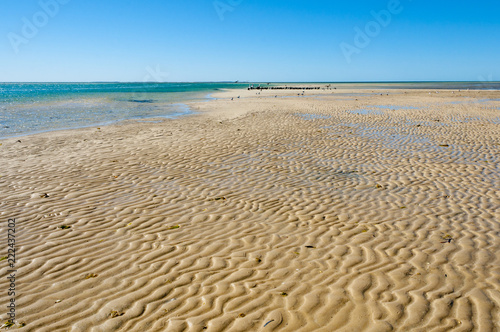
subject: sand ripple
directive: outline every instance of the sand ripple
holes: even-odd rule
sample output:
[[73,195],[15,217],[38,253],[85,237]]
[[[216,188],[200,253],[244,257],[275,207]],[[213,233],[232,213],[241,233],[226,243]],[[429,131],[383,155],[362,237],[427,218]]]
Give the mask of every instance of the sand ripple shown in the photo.
[[[500,131],[496,109],[483,103],[450,104],[418,92],[388,96],[371,95],[341,102],[328,95],[321,98],[243,98],[236,105],[223,100],[212,103],[221,109],[235,105],[250,112],[235,119],[204,115],[159,123],[127,123],[123,125],[39,135],[1,141],[1,233],[5,240],[7,218],[16,218],[18,225],[18,321],[27,323],[23,331],[439,331],[496,331],[500,320],[499,245]],[[388,103],[415,107],[384,109],[376,113],[359,114],[350,110]],[[8,303],[7,293],[2,291],[0,303]],[[7,289],[6,277],[1,279],[0,288]],[[2,277],[8,269],[2,264]]]

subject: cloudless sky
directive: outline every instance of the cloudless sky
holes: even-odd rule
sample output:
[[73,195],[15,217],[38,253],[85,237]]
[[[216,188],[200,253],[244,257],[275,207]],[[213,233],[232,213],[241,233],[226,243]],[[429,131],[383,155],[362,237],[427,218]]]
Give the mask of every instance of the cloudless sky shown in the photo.
[[[2,0],[0,4],[0,81],[236,81],[424,81],[455,81],[500,80],[500,1],[450,1],[400,0],[397,13],[390,14],[390,22],[377,23],[372,13],[387,10],[393,0],[381,1],[359,0],[355,1],[313,0],[133,0]],[[358,35],[368,27],[373,29],[363,38]],[[346,56],[346,48],[352,52]]]

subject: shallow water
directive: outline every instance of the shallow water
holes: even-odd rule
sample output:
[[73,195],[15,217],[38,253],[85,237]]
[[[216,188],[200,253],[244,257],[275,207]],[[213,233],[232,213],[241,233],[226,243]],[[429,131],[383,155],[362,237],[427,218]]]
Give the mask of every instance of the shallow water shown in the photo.
[[80,128],[98,125],[104,125],[131,119],[170,118],[193,113],[184,103],[190,101],[215,99],[210,94],[221,89],[242,88],[247,84],[215,83],[1,83],[0,88],[0,138],[13,137],[55,130]]
[[373,114],[379,115],[384,114],[384,112],[380,110],[366,109],[357,109],[348,111],[354,114],[366,115]]
[[421,109],[420,107],[401,105],[372,105],[367,107],[381,108],[379,109],[401,110],[414,110]]
[[399,145],[400,142],[405,141],[410,141],[414,143],[430,143],[430,141],[427,137],[423,137],[415,135],[408,133],[400,133],[393,130],[382,130],[378,127],[372,127],[356,123],[349,124],[357,129],[357,134],[361,136],[386,142],[391,145]]
[[300,117],[304,120],[311,121],[311,120],[322,119],[328,119],[332,117],[330,116],[317,114],[299,113],[295,114],[295,115]]
[[34,103],[30,105],[26,104],[0,107],[0,138],[13,137],[55,130],[87,127],[97,125],[105,125],[128,119],[167,118],[172,118],[193,113],[186,105],[177,103],[171,104],[167,103],[120,101],[92,100],[78,100],[80,101]]
[[453,101],[445,103],[446,104],[476,104],[478,103],[485,104],[493,102],[497,102],[500,101],[500,99],[476,99],[478,100],[473,100]]

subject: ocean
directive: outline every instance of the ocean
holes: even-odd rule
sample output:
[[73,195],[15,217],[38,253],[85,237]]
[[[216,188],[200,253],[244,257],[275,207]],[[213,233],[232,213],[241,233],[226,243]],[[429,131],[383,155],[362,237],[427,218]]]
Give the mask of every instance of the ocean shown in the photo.
[[[209,100],[211,94],[221,89],[247,88],[250,83],[0,83],[0,138],[5,138],[63,129],[70,129],[109,124],[132,119],[171,118],[193,113],[185,103],[191,101]],[[284,85],[317,84],[322,86],[329,84],[333,87],[355,89],[394,89],[398,88],[415,89],[475,89],[496,90],[500,89],[500,82],[399,82],[389,83],[385,82],[357,83],[323,83],[275,83],[271,85]]]

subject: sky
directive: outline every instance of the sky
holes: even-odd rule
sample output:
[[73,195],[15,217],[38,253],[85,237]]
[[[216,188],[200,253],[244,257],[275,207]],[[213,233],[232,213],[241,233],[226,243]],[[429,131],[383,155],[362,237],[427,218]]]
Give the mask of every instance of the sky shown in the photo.
[[500,1],[491,1],[359,0],[355,1],[311,0],[135,0],[2,0],[0,4],[0,81],[9,82],[163,81],[170,82],[232,81],[269,82],[349,82],[372,81],[500,81]]

